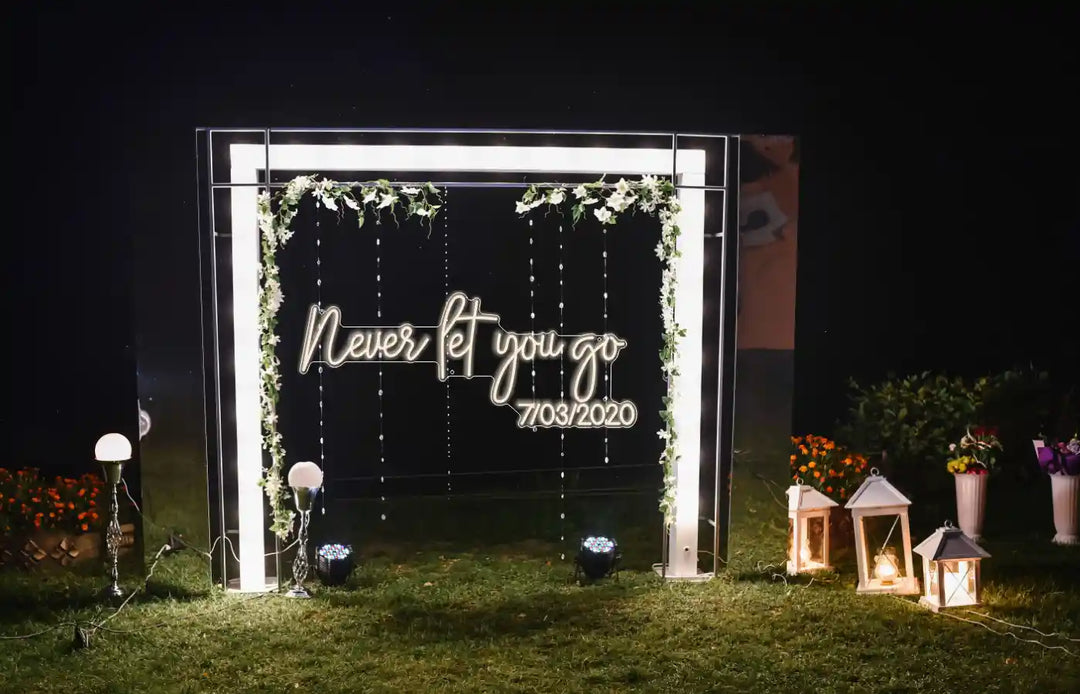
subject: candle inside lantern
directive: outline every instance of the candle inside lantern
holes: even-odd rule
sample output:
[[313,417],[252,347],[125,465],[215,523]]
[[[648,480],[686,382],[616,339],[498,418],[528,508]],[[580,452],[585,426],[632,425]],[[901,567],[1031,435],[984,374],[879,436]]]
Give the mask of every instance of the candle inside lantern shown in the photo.
[[890,585],[895,581],[898,572],[895,561],[895,554],[893,550],[887,548],[875,557],[875,563],[874,576],[884,585]]

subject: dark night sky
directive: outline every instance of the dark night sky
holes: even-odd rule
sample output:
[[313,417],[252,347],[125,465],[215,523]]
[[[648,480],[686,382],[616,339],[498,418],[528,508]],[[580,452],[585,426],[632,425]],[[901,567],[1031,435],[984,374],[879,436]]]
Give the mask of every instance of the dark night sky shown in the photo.
[[10,415],[5,424],[12,464],[83,455],[99,431],[129,426],[135,398],[131,237],[150,225],[195,234],[194,127],[199,126],[383,126],[790,132],[802,136],[802,162],[796,414],[798,428],[824,429],[838,413],[844,378],[926,368],[976,372],[1033,361],[1074,382],[1078,376],[1077,265],[1080,249],[1074,94],[1077,88],[1077,50],[1064,13],[853,15],[847,12],[557,10],[554,6],[532,5],[529,14],[468,12],[438,2],[432,11],[321,12],[316,5],[257,13],[45,11],[26,2],[11,22],[15,154],[7,206],[10,327]]

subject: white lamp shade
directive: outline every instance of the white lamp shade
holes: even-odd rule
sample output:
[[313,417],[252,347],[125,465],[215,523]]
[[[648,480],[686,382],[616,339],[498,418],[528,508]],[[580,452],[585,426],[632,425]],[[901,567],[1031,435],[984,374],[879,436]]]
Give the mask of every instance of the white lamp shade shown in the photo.
[[95,457],[96,461],[109,462],[126,461],[131,459],[132,455],[132,448],[128,439],[120,433],[108,433],[99,438],[95,446]]
[[315,463],[306,461],[295,463],[290,469],[288,475],[288,483],[290,487],[297,488],[318,488],[322,486],[323,478],[323,472]]

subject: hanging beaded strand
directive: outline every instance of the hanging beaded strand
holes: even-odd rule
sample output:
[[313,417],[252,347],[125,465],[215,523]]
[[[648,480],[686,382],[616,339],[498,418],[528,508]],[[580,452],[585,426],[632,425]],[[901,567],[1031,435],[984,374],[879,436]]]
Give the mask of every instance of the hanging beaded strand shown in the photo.
[[[451,464],[452,457],[451,416],[451,379],[447,377],[445,381],[446,409],[446,451],[447,477],[446,481],[448,498],[452,491]],[[443,241],[444,259],[444,287],[445,297],[449,296],[448,245],[448,205],[449,189],[445,189],[443,205],[443,215],[444,237]]]
[[[608,333],[608,265],[607,236],[607,225],[602,227],[602,259],[603,281],[603,333]],[[603,402],[607,402],[610,395],[610,363],[604,363]],[[609,464],[609,439],[608,430],[605,426],[603,430],[604,450],[604,463]]]
[[[380,519],[386,521],[387,515],[385,489],[385,454],[384,435],[383,368],[380,360],[378,371],[378,399],[379,433],[380,471],[380,502],[381,508]],[[375,258],[376,264],[376,283],[377,295],[376,299],[377,317],[380,321],[382,317],[381,284],[381,225],[377,225],[375,242],[376,248]]]
[[[320,351],[318,371],[318,400],[319,432],[319,444],[320,466],[324,473],[323,477],[324,483],[320,489],[321,509],[322,516],[326,514],[325,505],[326,501],[325,488],[325,479],[327,470],[324,443],[324,398],[323,375],[325,359],[323,344],[320,340]],[[316,276],[316,287],[317,309],[321,313],[323,307],[321,289],[322,282],[321,277],[321,227],[317,207],[316,214],[315,254]]]
[[[559,497],[560,501],[559,507],[560,515],[560,549],[564,549],[565,531],[565,428],[560,428],[560,493]],[[558,258],[559,284],[558,323],[560,336],[564,335],[564,289],[563,266],[563,227],[559,224],[558,233]],[[564,366],[564,352],[560,351],[559,360],[559,377],[560,401],[565,401]],[[565,552],[560,552],[560,560],[565,561]]]
[[[534,251],[533,220],[529,218],[529,282],[530,304],[530,335],[535,337],[535,298]],[[532,398],[535,403],[536,399],[536,379],[535,360],[530,363],[531,369],[531,382]],[[536,431],[536,427],[533,427],[533,431]]]

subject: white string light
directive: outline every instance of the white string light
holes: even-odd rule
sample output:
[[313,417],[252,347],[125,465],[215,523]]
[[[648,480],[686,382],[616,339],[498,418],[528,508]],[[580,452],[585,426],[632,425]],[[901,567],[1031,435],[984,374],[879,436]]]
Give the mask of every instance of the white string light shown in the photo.
[[[608,306],[607,237],[607,225],[602,227],[603,305],[603,333],[608,333]],[[607,402],[611,394],[610,385],[610,362],[605,362],[604,369],[603,401]],[[609,464],[609,441],[608,430],[605,426],[603,430],[604,446],[604,463]]]
[[[447,492],[448,498],[452,491],[451,463],[452,457],[451,412],[451,379],[447,378],[445,382],[446,408],[446,438]],[[444,292],[446,297],[450,295],[449,282],[448,259],[448,206],[449,188],[444,191],[443,211],[444,233],[443,245],[444,255]]]
[[[561,427],[560,431],[560,505],[560,548],[564,548],[565,536],[565,508],[564,504],[565,492],[565,429]],[[560,223],[558,230],[558,251],[559,291],[558,316],[559,334],[564,334],[564,288],[563,265],[563,227]],[[564,356],[560,351],[559,374],[560,402],[565,400],[564,370]],[[560,560],[565,560],[565,552],[560,552]]]
[[[324,347],[320,342],[320,363],[318,367],[318,393],[319,441],[320,466],[324,471],[327,470],[324,443],[324,405],[323,362],[325,362]],[[316,289],[318,310],[322,312],[321,275],[321,224],[316,213],[316,232],[315,236],[316,256]],[[326,512],[325,505],[326,494],[324,486],[320,490],[321,512],[323,516]]]
[[[384,433],[383,368],[380,361],[378,368],[378,404],[379,426],[380,481],[380,502],[381,508],[380,519],[386,521],[387,515],[385,489],[385,450]],[[375,241],[376,249],[375,255],[376,267],[376,287],[377,293],[376,298],[377,318],[382,319],[381,280],[381,224],[376,229],[376,237]]]
[[[534,251],[533,220],[529,219],[528,223],[529,227],[529,283],[530,305],[530,334],[535,336],[535,284]],[[535,360],[531,364],[531,381],[532,397],[535,402],[537,397],[536,388],[536,379]]]

